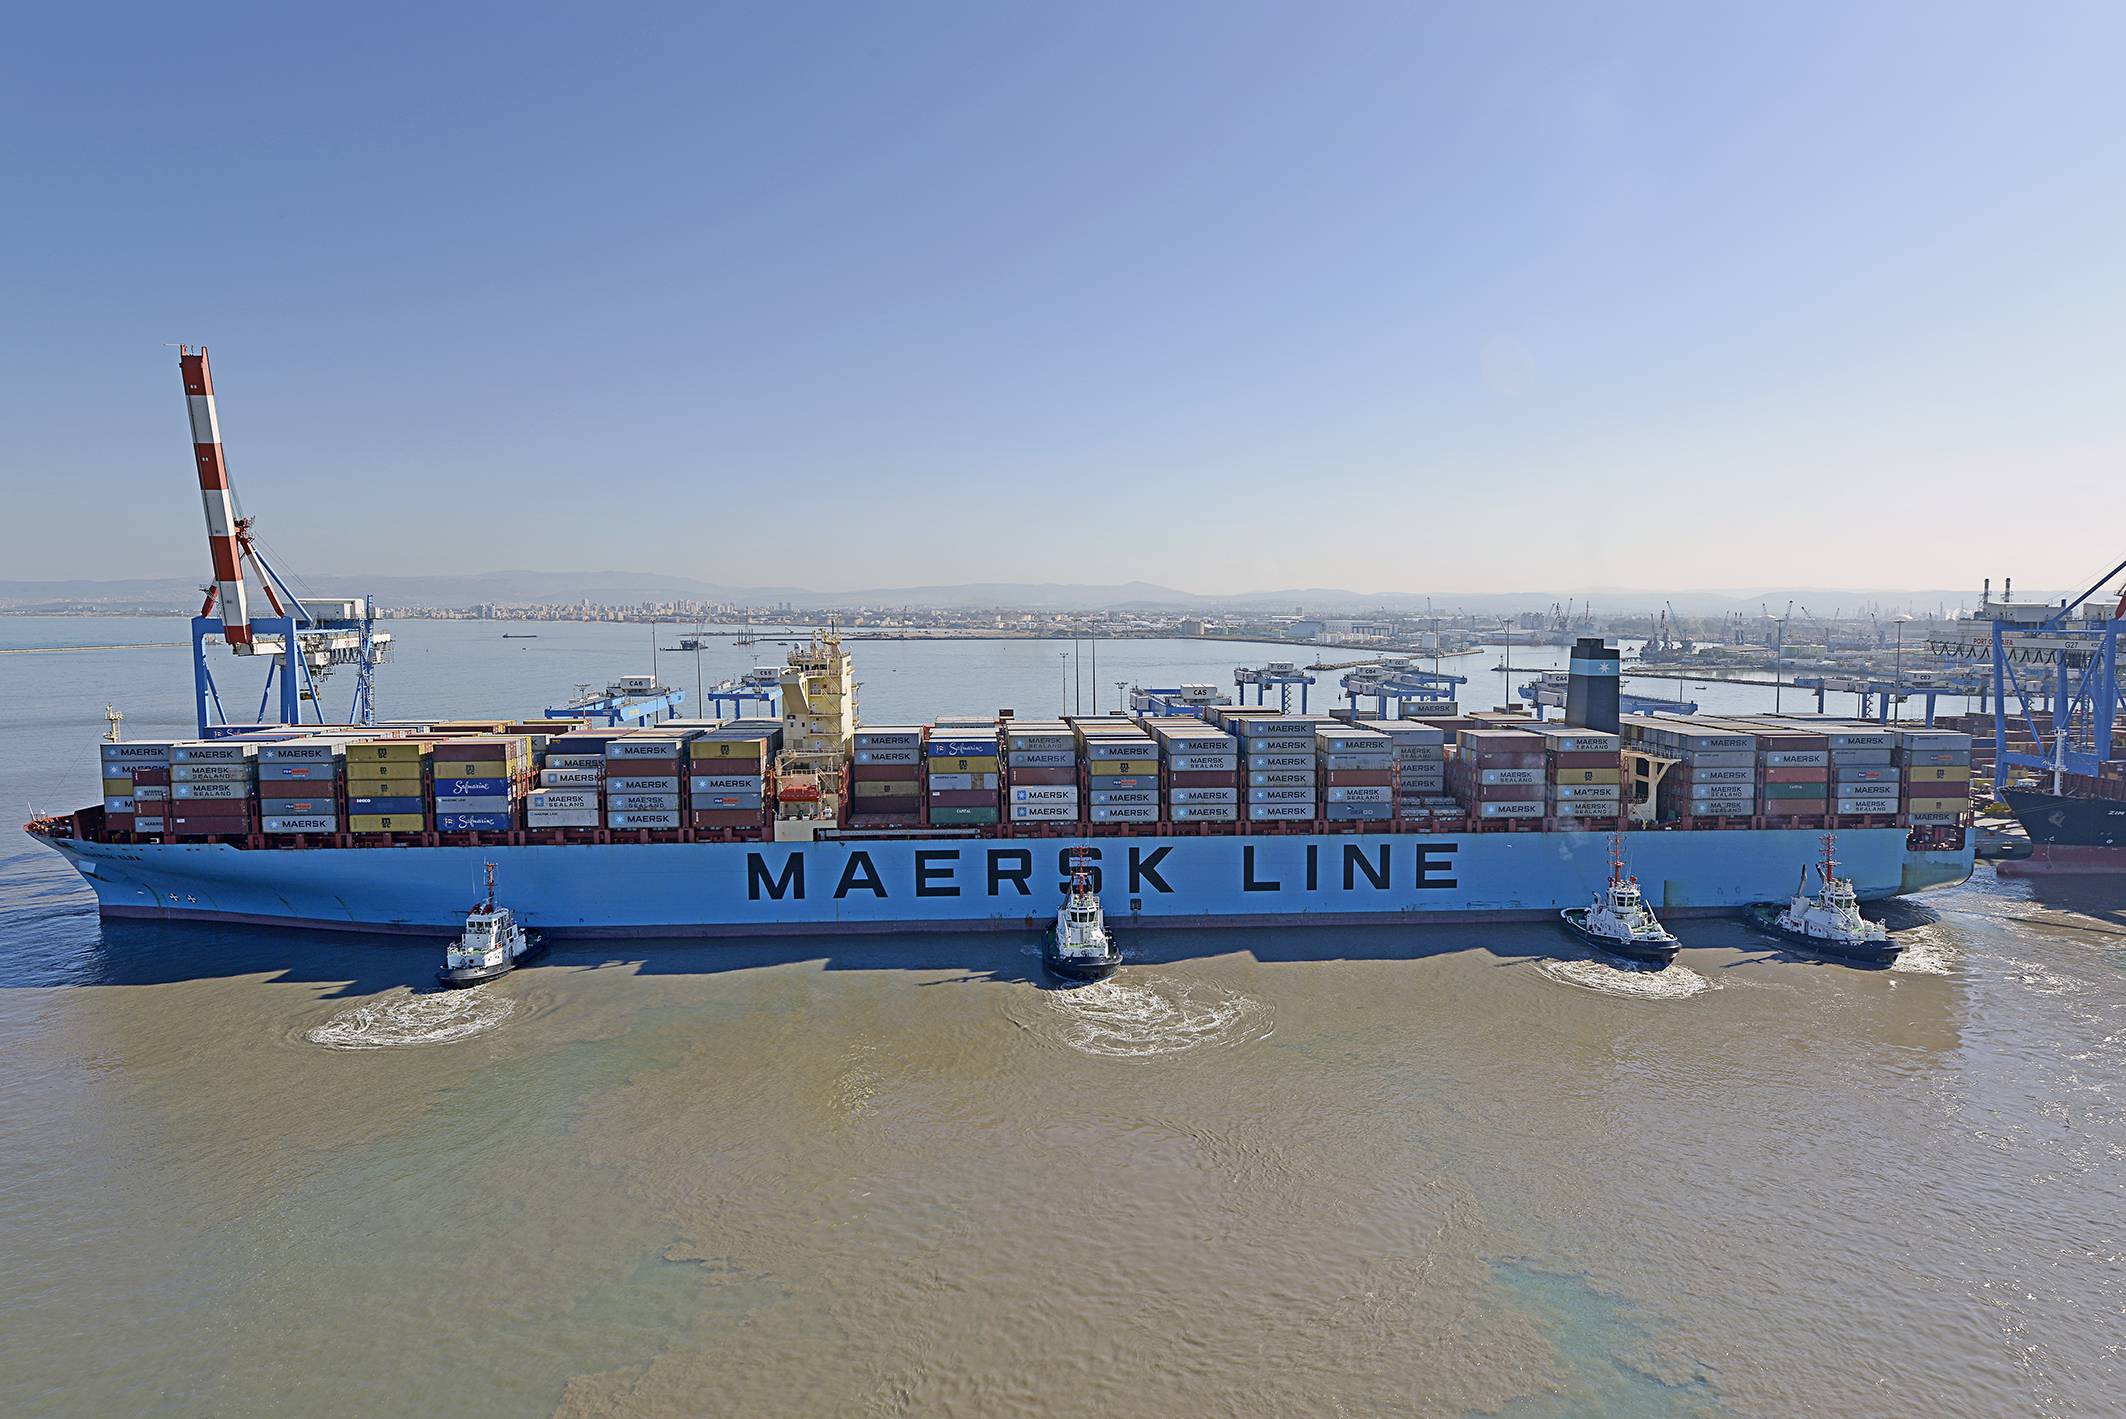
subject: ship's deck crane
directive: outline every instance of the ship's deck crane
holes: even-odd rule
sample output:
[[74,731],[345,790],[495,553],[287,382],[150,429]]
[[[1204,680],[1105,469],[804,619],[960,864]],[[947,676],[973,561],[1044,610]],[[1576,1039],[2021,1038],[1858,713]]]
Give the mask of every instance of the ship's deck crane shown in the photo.
[[[357,673],[347,723],[373,724],[375,671],[391,649],[392,634],[377,629],[373,597],[299,598],[257,544],[251,518],[239,514],[221,442],[216,401],[207,350],[180,346],[180,365],[207,528],[213,578],[199,613],[191,621],[197,732],[201,737],[269,724],[299,724],[302,704],[308,700],[315,723],[325,720],[317,686],[333,669],[353,665]],[[252,724],[231,723],[205,651],[212,639],[220,639],[235,655],[265,657],[268,671]],[[251,614],[249,575],[255,575],[271,616]],[[268,706],[274,703],[278,681],[278,719],[267,720]]]

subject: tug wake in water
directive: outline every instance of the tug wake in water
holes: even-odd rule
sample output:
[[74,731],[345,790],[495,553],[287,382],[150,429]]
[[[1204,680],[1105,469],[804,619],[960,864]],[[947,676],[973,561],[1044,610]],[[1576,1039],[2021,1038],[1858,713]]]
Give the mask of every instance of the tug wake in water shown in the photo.
[[1201,982],[1156,978],[1122,981],[1113,979],[1073,989],[1041,992],[1039,1018],[1014,1017],[1037,1033],[1082,1053],[1115,1057],[1142,1057],[1179,1053],[1209,1046],[1232,1046],[1264,1037],[1273,1026],[1268,1008],[1252,998]]
[[516,1010],[513,999],[478,989],[413,995],[396,994],[342,1011],[304,1035],[311,1044],[333,1049],[360,1050],[452,1043],[487,1031],[503,1023]]

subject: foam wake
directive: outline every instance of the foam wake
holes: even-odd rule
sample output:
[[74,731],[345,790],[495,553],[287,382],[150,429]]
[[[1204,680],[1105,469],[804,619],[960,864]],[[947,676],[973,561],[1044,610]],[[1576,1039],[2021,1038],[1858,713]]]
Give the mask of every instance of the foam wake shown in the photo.
[[452,1043],[496,1028],[515,1011],[515,1002],[506,996],[490,993],[485,986],[471,989],[391,996],[345,1010],[305,1033],[311,1044],[334,1049],[376,1049]]

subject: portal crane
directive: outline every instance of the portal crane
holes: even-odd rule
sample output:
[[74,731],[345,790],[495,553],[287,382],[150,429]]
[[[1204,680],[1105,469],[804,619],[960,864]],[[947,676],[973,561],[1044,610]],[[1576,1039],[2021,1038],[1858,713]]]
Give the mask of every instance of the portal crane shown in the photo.
[[[213,581],[205,587],[201,610],[191,621],[197,731],[201,738],[271,723],[299,724],[303,701],[310,702],[313,721],[324,722],[317,685],[336,667],[354,665],[357,675],[347,722],[364,725],[374,723],[374,676],[392,643],[391,633],[377,629],[373,598],[299,598],[257,544],[252,519],[239,514],[222,446],[213,381],[205,346],[195,352],[180,345],[180,366],[206,523]],[[267,657],[267,671],[253,725],[233,723],[224,708],[205,652],[208,641],[218,637],[235,655]],[[271,616],[252,616],[249,576],[254,574]],[[279,687],[277,720],[266,719],[277,681]]]

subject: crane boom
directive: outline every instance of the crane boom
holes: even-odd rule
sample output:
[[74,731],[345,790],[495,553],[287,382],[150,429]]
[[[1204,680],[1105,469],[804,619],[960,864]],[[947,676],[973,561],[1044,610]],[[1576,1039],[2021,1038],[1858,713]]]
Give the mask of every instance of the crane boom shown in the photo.
[[180,369],[186,395],[207,528],[215,588],[209,593],[209,607],[218,599],[226,644],[241,651],[251,646],[252,632],[243,566],[245,528],[235,513],[227,467],[221,443],[211,375],[205,346],[195,353],[180,345]]

